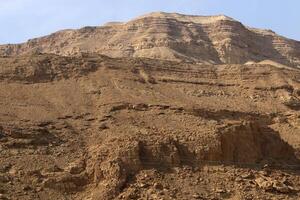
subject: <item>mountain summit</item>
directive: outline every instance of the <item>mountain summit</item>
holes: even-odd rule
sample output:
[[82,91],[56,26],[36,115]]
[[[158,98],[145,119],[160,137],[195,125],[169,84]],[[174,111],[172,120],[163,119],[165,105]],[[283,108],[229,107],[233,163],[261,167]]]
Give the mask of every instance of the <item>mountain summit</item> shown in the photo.
[[15,55],[33,52],[50,53],[62,55],[73,55],[82,52],[94,52],[106,55],[112,57],[145,57],[159,59],[185,61],[189,61],[214,64],[243,64],[249,62],[258,62],[266,60],[271,60],[285,65],[294,66],[300,66],[300,42],[280,36],[271,31],[250,28],[231,18],[223,15],[209,16],[203,16],[185,15],[174,13],[155,12],[137,18],[125,23],[116,22],[108,23],[103,26],[95,27],[86,27],[76,30],[63,30],[44,37],[34,39],[22,44],[0,46],[0,55]]

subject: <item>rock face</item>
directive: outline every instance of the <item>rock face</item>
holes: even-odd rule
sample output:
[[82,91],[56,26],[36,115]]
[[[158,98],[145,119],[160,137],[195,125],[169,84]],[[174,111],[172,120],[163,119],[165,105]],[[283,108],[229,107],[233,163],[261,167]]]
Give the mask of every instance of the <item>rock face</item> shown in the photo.
[[[0,67],[0,199],[20,199],[24,200],[41,199],[95,200],[128,199],[285,199],[289,200],[300,199],[300,113],[300,69],[295,67],[299,61],[298,42],[282,38],[269,31],[261,31],[248,28],[226,16],[203,17],[161,13],[153,13],[126,23],[110,23],[105,26],[63,31],[19,45],[1,46]],[[113,58],[101,54],[117,57]]]
[[30,40],[27,43],[14,45],[6,45],[0,46],[0,55],[17,55],[32,52],[54,53],[61,55],[72,55],[82,52],[94,52],[106,55],[112,57],[143,57],[172,60],[181,60],[217,64],[225,63],[230,64],[241,64],[249,62],[258,62],[266,60],[271,60],[286,65],[295,67],[300,66],[300,42],[288,39],[278,35],[271,31],[250,28],[231,18],[222,15],[216,16],[193,16],[170,13],[152,13],[147,15],[140,17],[126,23],[112,22],[100,27],[87,27],[77,30],[65,30],[57,32],[48,36]]
[[64,56],[38,53],[0,58],[0,192],[6,199],[90,199],[94,200],[127,199],[184,199],[188,198],[209,199],[278,199],[278,195],[283,195],[287,199],[299,199],[300,177],[298,173],[300,164],[300,125],[299,104],[287,103],[289,99],[300,101],[299,90],[300,70],[291,68],[280,68],[265,64],[229,65],[208,65],[140,58],[110,58],[102,55],[81,53],[73,56]]

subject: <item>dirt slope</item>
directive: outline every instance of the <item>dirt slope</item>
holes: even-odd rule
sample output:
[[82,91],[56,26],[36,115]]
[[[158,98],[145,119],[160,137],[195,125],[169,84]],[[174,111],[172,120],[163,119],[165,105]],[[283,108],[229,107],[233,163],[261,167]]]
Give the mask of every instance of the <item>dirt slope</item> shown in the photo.
[[296,69],[282,68],[269,64],[225,65],[193,64],[189,63],[139,58],[111,58],[95,54],[84,54],[68,57],[50,54],[29,54],[20,56],[0,58],[0,199],[172,199],[298,199],[300,186],[299,166],[300,146],[300,71]]

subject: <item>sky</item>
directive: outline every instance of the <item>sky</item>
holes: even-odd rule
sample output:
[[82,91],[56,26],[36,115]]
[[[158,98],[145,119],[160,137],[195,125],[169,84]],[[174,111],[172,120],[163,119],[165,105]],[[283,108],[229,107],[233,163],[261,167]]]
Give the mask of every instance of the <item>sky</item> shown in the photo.
[[62,29],[77,28],[85,26],[98,26],[110,21],[127,21],[138,16],[151,12],[159,11],[198,15],[209,15],[224,14],[242,22],[245,25],[258,28],[270,29],[283,36],[300,41],[300,0],[223,0],[0,0],[0,44],[15,43],[25,42],[29,39],[49,34]]

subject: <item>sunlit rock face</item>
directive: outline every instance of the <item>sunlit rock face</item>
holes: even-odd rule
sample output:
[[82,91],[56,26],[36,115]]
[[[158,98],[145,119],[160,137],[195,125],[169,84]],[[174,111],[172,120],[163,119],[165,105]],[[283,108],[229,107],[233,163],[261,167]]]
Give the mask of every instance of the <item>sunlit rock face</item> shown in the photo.
[[183,61],[190,61],[202,63],[219,64],[243,64],[249,62],[258,62],[266,60],[271,60],[281,64],[296,67],[300,65],[300,42],[282,37],[269,30],[262,30],[247,27],[235,20],[224,15],[212,16],[199,16],[183,15],[175,13],[163,13],[159,12],[142,16],[125,23],[115,22],[107,23],[103,26],[95,27],[86,27],[76,30],[63,30],[44,37],[33,39],[23,44],[7,45],[0,46],[0,55],[17,55],[32,52],[52,53],[62,55],[74,55],[83,52],[90,52],[103,54],[112,57],[143,57],[170,60]]

